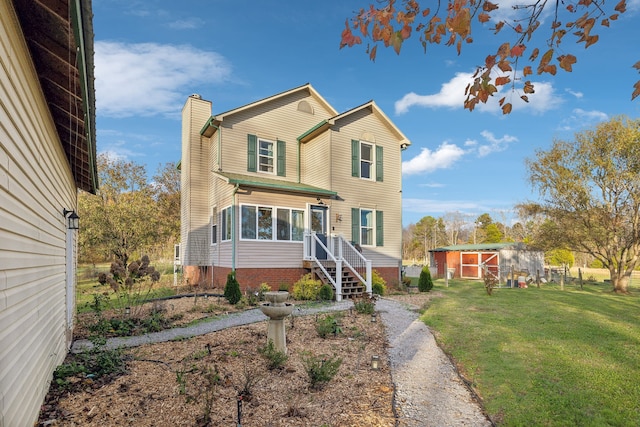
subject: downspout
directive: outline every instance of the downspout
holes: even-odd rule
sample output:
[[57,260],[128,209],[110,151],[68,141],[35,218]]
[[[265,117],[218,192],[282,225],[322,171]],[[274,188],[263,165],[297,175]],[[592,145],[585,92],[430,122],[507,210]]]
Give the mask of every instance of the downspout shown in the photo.
[[232,271],[235,272],[236,268],[236,198],[239,187],[239,184],[236,184],[232,193],[232,230],[231,235],[232,239]]
[[297,139],[297,183],[301,183],[301,169],[300,165],[301,157],[301,141],[299,136]]

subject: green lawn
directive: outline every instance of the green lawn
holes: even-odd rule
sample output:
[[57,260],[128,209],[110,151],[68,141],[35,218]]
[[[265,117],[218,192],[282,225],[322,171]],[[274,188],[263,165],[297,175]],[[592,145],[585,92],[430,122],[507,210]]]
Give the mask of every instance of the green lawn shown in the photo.
[[487,295],[481,282],[450,280],[446,289],[443,280],[436,280],[433,292],[441,292],[443,297],[433,299],[421,318],[435,331],[439,343],[444,350],[452,355],[483,400],[485,408],[497,425],[510,426],[640,426],[640,291],[637,283],[629,295],[613,295],[608,284],[584,284],[584,291],[573,285],[565,285],[564,291],[554,284],[525,289],[497,288],[491,297]]
[[[108,273],[110,268],[110,264],[105,263],[94,265],[79,265],[77,272],[76,307],[79,313],[85,312],[90,310],[89,304],[94,300],[93,294],[103,294],[109,297],[112,301],[116,299],[116,295],[108,285],[101,285],[98,281],[98,274],[102,272]],[[145,288],[143,294],[147,299],[154,298],[158,298],[176,294],[173,285],[173,264],[158,264],[154,266],[161,272],[160,282],[154,286],[148,294]]]

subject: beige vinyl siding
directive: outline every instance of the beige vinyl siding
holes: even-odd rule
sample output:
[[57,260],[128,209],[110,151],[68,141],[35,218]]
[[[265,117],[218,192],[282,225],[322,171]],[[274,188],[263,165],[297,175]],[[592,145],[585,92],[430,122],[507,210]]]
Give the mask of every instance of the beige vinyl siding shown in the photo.
[[[383,211],[384,215],[384,246],[363,247],[365,256],[370,257],[376,266],[380,261],[386,266],[396,266],[401,257],[401,212],[402,208],[401,191],[401,154],[398,140],[378,118],[367,110],[361,110],[343,123],[339,123],[331,130],[331,143],[333,164],[332,171],[332,190],[338,192],[340,200],[332,201],[332,218],[337,214],[342,215],[342,221],[334,223],[337,231],[351,241],[351,208],[364,208]],[[384,157],[384,181],[367,180],[351,176],[351,139],[361,140],[365,134],[368,141],[383,147]]]
[[211,147],[211,141],[207,138],[201,137],[200,130],[210,116],[211,110],[211,103],[194,97],[189,97],[183,109],[182,131],[181,194],[181,228],[182,264],[189,266],[200,266],[209,265],[210,227],[209,184],[211,167],[209,154]]
[[301,167],[301,179],[302,183],[318,187],[327,189],[331,188],[332,153],[330,143],[331,132],[326,132],[321,135],[312,141],[302,144]]
[[66,294],[66,252],[67,232],[62,209],[76,209],[77,193],[69,167],[37,79],[14,13],[8,2],[0,2],[0,280],[0,426],[34,425],[42,400],[47,392],[53,370],[65,358],[70,331],[66,318],[67,307]]
[[[232,245],[230,241],[222,241],[222,224],[221,217],[223,210],[233,204],[233,195],[234,187],[228,184],[218,177],[213,175],[211,186],[211,208],[216,205],[218,218],[218,244],[212,246],[210,257],[211,265],[216,266],[222,266],[231,267],[232,261],[231,257],[232,253]],[[238,220],[236,219],[236,225]]]
[[[221,162],[222,170],[226,172],[252,175],[297,182],[298,143],[296,138],[332,114],[323,108],[314,98],[301,92],[297,92],[288,96],[240,112],[232,116],[226,117],[222,123],[222,145]],[[286,176],[247,171],[247,134],[250,134],[273,141],[280,140],[286,142]],[[297,110],[297,106],[302,99],[306,101],[314,108],[314,115]]]

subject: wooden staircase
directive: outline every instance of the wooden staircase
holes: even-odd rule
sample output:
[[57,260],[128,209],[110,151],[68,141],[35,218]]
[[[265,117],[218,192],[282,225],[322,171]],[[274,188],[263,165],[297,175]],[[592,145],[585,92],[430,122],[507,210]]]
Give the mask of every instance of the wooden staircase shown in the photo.
[[[365,285],[353,274],[349,268],[344,267],[342,270],[342,276],[341,280],[342,284],[342,297],[350,299],[361,296],[365,293]],[[337,292],[330,279],[320,267],[316,265],[312,265],[309,269],[314,276],[324,284],[327,284],[331,285],[335,292]],[[328,273],[334,278],[336,277],[336,269],[335,262],[329,261],[323,261],[323,264]]]

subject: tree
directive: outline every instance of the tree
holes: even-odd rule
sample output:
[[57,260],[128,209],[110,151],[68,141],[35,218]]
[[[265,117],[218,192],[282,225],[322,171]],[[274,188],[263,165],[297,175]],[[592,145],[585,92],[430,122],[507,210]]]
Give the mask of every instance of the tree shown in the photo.
[[150,246],[156,241],[158,228],[157,213],[152,191],[146,180],[146,172],[144,166],[119,159],[112,158],[105,154],[99,154],[98,159],[98,170],[100,182],[100,188],[96,196],[81,192],[79,199],[79,213],[83,220],[83,229],[79,236],[81,250],[96,254],[102,254],[105,258],[112,255],[127,268],[130,257]]
[[[479,102],[484,103],[497,92],[500,86],[511,86],[512,92],[519,92],[522,100],[528,103],[528,96],[535,92],[534,85],[526,78],[534,73],[555,75],[557,71],[556,60],[561,69],[570,72],[577,59],[562,42],[566,36],[573,37],[586,48],[598,41],[597,27],[607,27],[626,11],[626,1],[620,0],[616,5],[600,0],[582,0],[575,2],[565,2],[558,0],[551,2],[533,0],[529,3],[513,6],[511,14],[500,9],[499,5],[485,0],[447,0],[445,8],[438,1],[436,9],[422,8],[418,0],[404,0],[401,7],[396,8],[396,0],[380,0],[381,6],[370,5],[368,9],[360,9],[351,20],[347,19],[342,34],[340,48],[362,44],[362,38],[370,40],[366,50],[371,60],[375,60],[379,43],[392,48],[399,54],[403,43],[415,33],[419,34],[420,42],[425,52],[429,44],[455,46],[459,56],[463,45],[473,43],[472,28],[481,26],[497,35],[503,28],[507,33],[496,51],[487,56],[483,65],[477,68],[473,82],[466,87],[464,107],[472,111]],[[544,42],[536,44],[540,37],[532,37],[543,24],[550,33]],[[512,105],[504,96],[499,102],[505,115],[511,112]],[[532,65],[525,65],[518,75],[519,63],[525,61],[524,52],[531,47],[528,60]],[[637,81],[631,97],[633,101],[640,93],[640,81]],[[632,66],[640,72],[640,60]]]
[[548,151],[538,150],[534,159],[527,159],[529,180],[544,201],[520,206],[530,213],[545,216],[546,220],[539,228],[536,240],[548,248],[567,248],[576,252],[589,254],[601,262],[609,270],[614,292],[626,293],[630,277],[640,258],[640,143],[640,121],[618,116],[608,122],[600,123],[596,128],[575,134],[575,141],[555,141]]
[[159,167],[157,172],[153,179],[153,196],[157,204],[158,220],[158,231],[159,241],[170,244],[168,249],[173,250],[173,245],[179,241],[180,237],[180,226],[181,222],[180,211],[180,172],[174,162],[169,162]]
[[428,256],[428,251],[435,248],[436,246],[437,220],[431,216],[422,217],[415,226],[413,236],[417,244],[419,244],[422,250],[423,259],[426,263]]
[[570,268],[574,265],[575,261],[575,257],[571,251],[566,249],[553,249],[545,254],[546,262],[550,265],[565,265]]
[[497,243],[501,242],[503,238],[503,234],[500,230],[498,225],[495,223],[491,223],[486,226],[485,231],[485,237],[482,243]]
[[418,284],[418,288],[420,292],[429,292],[433,287],[433,281],[430,272],[429,267],[425,265],[422,269],[419,278]]

